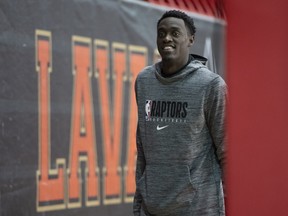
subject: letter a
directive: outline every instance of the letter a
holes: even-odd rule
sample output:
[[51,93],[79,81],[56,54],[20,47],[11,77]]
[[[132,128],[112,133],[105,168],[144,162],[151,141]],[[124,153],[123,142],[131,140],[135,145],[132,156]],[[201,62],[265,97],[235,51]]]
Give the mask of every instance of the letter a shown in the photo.
[[[91,79],[92,72],[91,71],[91,39],[75,36],[72,37],[72,51],[74,78],[73,105],[72,114],[70,157],[70,161],[68,173],[69,175],[69,194],[68,196],[69,200],[68,207],[71,208],[81,207],[84,194],[85,196],[85,202],[86,206],[92,206],[99,205],[99,188],[98,171],[99,169],[96,162],[96,151],[94,119],[93,102],[92,98]],[[85,168],[85,172],[81,169],[83,165]]]

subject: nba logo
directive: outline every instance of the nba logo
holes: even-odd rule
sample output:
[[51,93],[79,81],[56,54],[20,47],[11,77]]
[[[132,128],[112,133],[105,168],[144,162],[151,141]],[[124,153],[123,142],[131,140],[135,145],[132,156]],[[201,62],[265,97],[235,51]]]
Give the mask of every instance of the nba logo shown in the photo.
[[146,100],[145,109],[145,117],[146,121],[149,121],[151,118],[151,112],[152,100]]

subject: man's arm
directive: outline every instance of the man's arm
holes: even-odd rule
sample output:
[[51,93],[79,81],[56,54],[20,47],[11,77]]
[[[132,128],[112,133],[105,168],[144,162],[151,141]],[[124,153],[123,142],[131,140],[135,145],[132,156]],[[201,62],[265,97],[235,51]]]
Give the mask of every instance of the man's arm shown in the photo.
[[134,216],[140,216],[141,210],[142,197],[139,191],[138,184],[139,181],[143,174],[145,167],[146,163],[141,141],[139,131],[139,125],[137,128],[136,139],[137,149],[137,153],[136,172],[136,189],[135,193],[134,198],[133,210]]
[[206,102],[206,118],[209,129],[214,143],[216,148],[216,153],[221,166],[222,174],[222,180],[224,180],[223,172],[225,165],[226,154],[225,137],[225,128],[226,114],[227,92],[227,87],[225,81],[220,77],[216,77],[210,84],[209,89],[207,93]]
[[[145,156],[144,153],[141,140],[140,132],[139,121],[137,125],[136,138],[137,152],[136,169],[135,180],[136,186],[136,190],[134,196],[133,210],[134,216],[139,216],[141,215],[141,211],[142,197],[140,192],[138,183],[144,172],[146,164]],[[134,88],[135,92],[137,106],[138,106],[138,102],[137,85],[138,78],[137,77]],[[138,114],[139,116],[139,112],[138,110]]]

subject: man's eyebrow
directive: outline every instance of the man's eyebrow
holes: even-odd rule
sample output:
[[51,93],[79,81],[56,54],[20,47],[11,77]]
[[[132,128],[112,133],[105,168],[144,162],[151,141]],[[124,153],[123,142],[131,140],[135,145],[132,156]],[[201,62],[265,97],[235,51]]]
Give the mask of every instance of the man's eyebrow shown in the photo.
[[172,30],[181,30],[181,28],[177,27],[171,27]]

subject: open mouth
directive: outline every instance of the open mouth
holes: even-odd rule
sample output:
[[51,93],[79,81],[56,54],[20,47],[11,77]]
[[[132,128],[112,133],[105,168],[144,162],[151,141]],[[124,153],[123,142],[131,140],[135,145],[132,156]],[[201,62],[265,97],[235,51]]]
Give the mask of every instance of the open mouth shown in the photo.
[[163,46],[162,49],[164,51],[165,51],[169,52],[174,50],[176,48],[172,45],[165,45],[167,46]]

